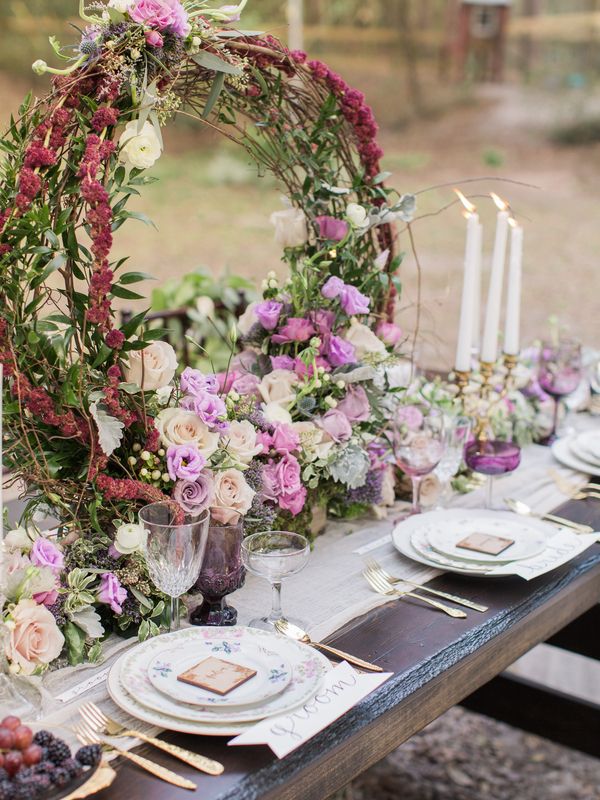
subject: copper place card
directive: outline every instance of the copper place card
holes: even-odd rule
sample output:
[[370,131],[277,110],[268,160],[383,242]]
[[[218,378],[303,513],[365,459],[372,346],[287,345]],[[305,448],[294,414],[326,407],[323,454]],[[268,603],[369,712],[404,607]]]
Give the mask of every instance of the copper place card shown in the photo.
[[499,555],[514,544],[514,540],[489,534],[479,533],[473,533],[456,543],[456,547],[488,555]]
[[256,675],[256,670],[211,656],[177,676],[177,680],[186,683],[202,688],[219,695],[224,696]]

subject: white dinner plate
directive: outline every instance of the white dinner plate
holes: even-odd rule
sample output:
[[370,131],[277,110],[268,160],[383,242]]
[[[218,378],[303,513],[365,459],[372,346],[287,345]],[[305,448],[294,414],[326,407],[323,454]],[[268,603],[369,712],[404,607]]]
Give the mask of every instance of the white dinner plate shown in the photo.
[[[215,639],[207,639],[197,635],[179,642],[177,646],[168,644],[152,658],[148,666],[147,676],[154,688],[179,702],[184,702],[196,706],[218,708],[230,708],[257,704],[283,691],[292,679],[292,667],[289,661],[283,654],[272,649],[270,641],[265,643],[247,634],[240,637],[227,635],[227,628],[222,636]],[[255,671],[255,675],[223,696],[197,686],[180,681],[177,677],[208,657],[215,657]],[[244,633],[250,629],[240,629]]]
[[600,431],[592,431],[579,434],[574,437],[571,442],[571,450],[575,456],[580,458],[594,466],[600,469]]
[[228,631],[252,631],[250,635],[274,645],[292,665],[292,680],[283,692],[257,704],[233,708],[198,707],[177,701],[155,689],[148,679],[148,666],[156,654],[164,649],[164,640],[174,636],[180,636],[188,632],[199,631],[223,632],[222,628],[190,628],[148,640],[124,655],[120,672],[127,677],[124,688],[129,696],[147,710],[184,721],[197,723],[212,722],[231,725],[253,721],[283,713],[303,703],[317,692],[326,671],[330,668],[329,661],[314,649],[271,632],[237,626]]
[[588,475],[600,477],[600,467],[596,467],[580,458],[575,455],[571,449],[569,437],[556,440],[551,446],[551,452],[556,459],[565,466]]
[[[510,526],[516,516],[512,512],[494,511],[483,509],[452,509],[450,510],[434,511],[410,516],[398,524],[392,532],[392,542],[399,552],[410,559],[436,569],[474,577],[503,578],[507,575],[494,575],[491,571],[494,565],[483,565],[471,564],[443,556],[433,551],[425,535],[424,528],[428,527],[433,520],[439,523],[450,522],[471,514],[475,517],[488,516],[492,518],[505,518]],[[555,529],[549,524],[537,519],[526,519],[527,524],[534,530],[536,529],[549,538],[555,533]]]

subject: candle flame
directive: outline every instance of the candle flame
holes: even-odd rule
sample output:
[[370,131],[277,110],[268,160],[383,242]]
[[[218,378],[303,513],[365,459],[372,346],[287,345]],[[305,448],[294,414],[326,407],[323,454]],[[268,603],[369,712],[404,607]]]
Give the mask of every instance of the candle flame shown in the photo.
[[490,195],[495,204],[499,210],[506,210],[509,208],[509,204],[503,200],[498,195],[491,191]]
[[511,227],[514,228],[518,227],[518,224],[515,218],[511,216],[510,218],[509,216],[508,222]]
[[467,217],[472,214],[476,211],[476,206],[470,202],[464,194],[458,189],[454,187],[454,191],[463,205],[467,212],[468,213],[463,216]]

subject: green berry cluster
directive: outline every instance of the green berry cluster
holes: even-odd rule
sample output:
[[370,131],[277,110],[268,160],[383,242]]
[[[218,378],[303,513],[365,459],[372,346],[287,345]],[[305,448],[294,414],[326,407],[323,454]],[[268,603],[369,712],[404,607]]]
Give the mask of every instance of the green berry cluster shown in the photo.
[[133,445],[133,451],[137,455],[131,455],[128,459],[129,466],[136,475],[139,480],[159,488],[165,488],[172,484],[172,482],[167,470],[166,459],[166,451],[162,448],[155,453],[144,450],[140,444],[137,443]]

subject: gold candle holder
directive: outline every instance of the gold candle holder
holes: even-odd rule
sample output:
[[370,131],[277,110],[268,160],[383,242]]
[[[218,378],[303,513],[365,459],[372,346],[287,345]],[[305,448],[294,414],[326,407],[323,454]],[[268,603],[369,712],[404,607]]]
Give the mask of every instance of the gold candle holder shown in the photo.
[[505,352],[503,359],[504,365],[506,372],[504,380],[503,395],[506,395],[513,387],[513,373],[518,364],[518,355],[506,354]]
[[481,398],[486,399],[491,390],[491,386],[490,382],[494,371],[495,364],[491,362],[480,361],[480,372],[482,377],[481,392]]
[[464,396],[467,385],[468,386],[470,379],[470,371],[454,370],[455,380],[458,390],[457,398],[461,400]]

